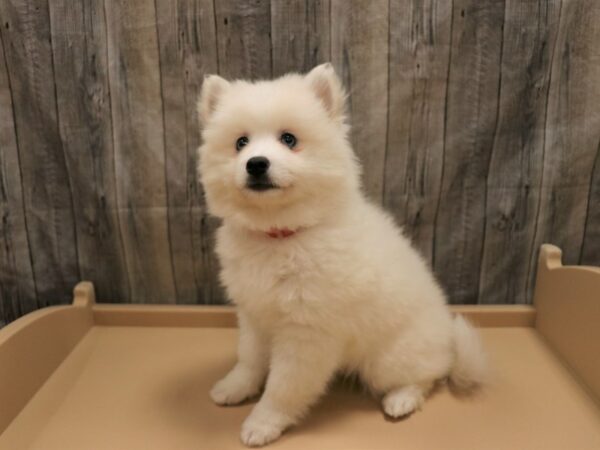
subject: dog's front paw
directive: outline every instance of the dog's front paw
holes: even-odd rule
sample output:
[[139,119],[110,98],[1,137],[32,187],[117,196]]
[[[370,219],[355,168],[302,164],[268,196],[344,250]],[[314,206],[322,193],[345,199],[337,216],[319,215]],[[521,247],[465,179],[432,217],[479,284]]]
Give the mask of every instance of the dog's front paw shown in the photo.
[[241,439],[244,444],[251,447],[256,447],[265,445],[278,439],[286,427],[286,422],[281,416],[276,413],[271,413],[264,411],[258,411],[255,409],[245,421],[242,426]]
[[213,388],[210,392],[210,396],[215,403],[219,405],[232,405],[237,404],[257,394],[260,388],[259,384],[239,370],[234,369],[224,378],[215,384]]

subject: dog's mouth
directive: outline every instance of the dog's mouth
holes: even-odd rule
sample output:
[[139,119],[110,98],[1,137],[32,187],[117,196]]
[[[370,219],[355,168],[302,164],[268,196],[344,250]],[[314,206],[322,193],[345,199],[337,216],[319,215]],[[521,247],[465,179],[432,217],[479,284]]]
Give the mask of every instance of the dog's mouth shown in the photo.
[[269,180],[249,180],[246,185],[246,188],[253,191],[259,192],[277,189],[280,188]]

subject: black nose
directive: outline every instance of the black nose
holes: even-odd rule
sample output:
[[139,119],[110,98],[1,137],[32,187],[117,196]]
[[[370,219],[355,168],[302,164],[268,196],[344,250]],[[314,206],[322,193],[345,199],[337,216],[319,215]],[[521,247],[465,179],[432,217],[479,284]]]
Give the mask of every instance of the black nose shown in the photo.
[[257,157],[253,157],[248,160],[246,165],[246,169],[249,174],[256,177],[259,176],[264,175],[267,171],[270,165],[269,160],[265,157],[259,156]]

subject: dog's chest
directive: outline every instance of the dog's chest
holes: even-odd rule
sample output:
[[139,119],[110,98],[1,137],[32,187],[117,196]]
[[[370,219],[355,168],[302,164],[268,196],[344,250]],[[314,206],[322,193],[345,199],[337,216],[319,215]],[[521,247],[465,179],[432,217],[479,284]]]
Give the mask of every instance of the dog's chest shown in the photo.
[[300,295],[299,289],[306,283],[315,282],[314,278],[318,273],[315,269],[320,266],[316,257],[304,248],[296,246],[286,246],[286,248],[275,248],[270,251],[261,250],[240,256],[232,266],[232,270],[236,279],[242,280],[247,287],[251,287],[255,293],[260,291],[264,295],[269,295],[276,292],[280,296],[284,294],[289,297],[294,290],[296,295]]
[[327,252],[298,240],[294,241],[238,242],[232,241],[219,246],[219,252],[222,264],[222,278],[233,300],[239,304],[250,304],[254,307],[278,307],[287,312],[297,304],[305,307],[323,297],[330,283],[324,280],[331,280],[333,275],[326,258]]

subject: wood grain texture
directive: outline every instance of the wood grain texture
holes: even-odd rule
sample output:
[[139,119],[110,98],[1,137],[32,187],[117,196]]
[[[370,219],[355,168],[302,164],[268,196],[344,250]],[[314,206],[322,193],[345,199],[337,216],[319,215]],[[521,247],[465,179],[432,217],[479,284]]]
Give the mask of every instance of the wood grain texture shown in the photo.
[[538,250],[543,241],[562,246],[566,263],[600,264],[600,26],[600,3],[593,0],[373,0],[159,0],[80,2],[61,0],[0,0],[0,230],[0,325],[36,307],[68,301],[73,284],[82,276],[94,280],[100,300],[141,302],[224,303],[225,296],[218,279],[219,265],[214,252],[214,233],[220,222],[207,214],[202,187],[196,180],[197,146],[201,143],[195,105],[205,73],[217,73],[227,78],[263,79],[293,71],[304,72],[330,59],[347,88],[352,144],[364,167],[363,183],[368,196],[391,213],[436,272],[452,303],[531,303]]
[[37,301],[34,276],[31,261],[31,253],[28,240],[23,198],[21,174],[14,119],[14,115],[10,84],[5,62],[2,37],[0,33],[0,326],[36,309]]
[[486,181],[498,118],[498,101],[500,78],[500,63],[502,56],[502,30],[504,22],[504,1],[456,0],[454,4],[452,23],[452,47],[448,80],[443,168],[441,193],[435,219],[434,266],[443,286],[449,291],[451,303],[476,303],[478,299],[478,284],[485,226]]
[[352,127],[351,136],[354,149],[363,164],[363,184],[369,197],[380,204],[383,197],[384,162],[387,129],[388,63],[388,32],[389,28],[388,0],[380,0],[367,2],[356,0],[351,1],[331,0],[331,50],[332,62],[337,72],[341,76],[349,95],[349,110]]
[[452,19],[452,10],[450,1],[435,5],[411,0],[405,0],[390,4],[390,31],[388,119],[386,151],[384,158],[385,172],[383,195],[383,204],[403,227],[405,233],[431,264],[433,254],[434,220],[440,193],[444,145],[444,121]]
[[499,94],[499,110],[490,160],[486,186],[485,210],[483,214],[485,225],[479,288],[479,298],[482,303],[524,303],[528,301],[526,293],[530,257],[537,257],[539,247],[533,245],[539,199],[538,187],[541,181],[543,163],[544,133],[553,49],[558,29],[560,1],[542,2],[528,2],[508,0],[505,7],[505,14]]
[[122,0],[109,0],[105,2],[107,24],[109,69],[116,172],[116,185],[119,221],[125,250],[128,275],[131,287],[131,300],[138,302],[176,302],[173,264],[170,250],[165,167],[165,141],[160,82],[160,70],[156,23],[155,5],[153,0],[130,2]]
[[54,0],[49,3],[52,34],[52,45],[55,70],[58,113],[61,139],[71,176],[74,213],[80,271],[82,278],[94,282],[100,298],[111,300],[130,298],[129,286],[123,245],[118,220],[111,106],[108,78],[108,63],[105,12],[102,2],[72,2],[68,0]]
[[222,76],[232,79],[239,78],[262,79],[270,78],[272,73],[270,1],[266,0],[220,0],[215,2],[215,12],[216,28],[218,36],[218,51],[219,71]]
[[271,0],[271,40],[273,64],[273,76],[279,76],[291,72],[307,72],[315,66],[322,63],[327,62],[331,59],[330,34],[330,1],[326,0],[307,1],[303,0]]
[[[586,214],[597,209],[599,205],[588,204],[596,187],[590,189],[600,138],[600,85],[597,81],[600,77],[600,3],[593,1],[562,1],[559,28],[555,46],[548,100],[545,135],[543,173],[540,188],[540,203],[536,223],[535,247],[544,242],[549,242],[562,248],[564,264],[576,264],[581,260],[586,224]],[[586,225],[591,232],[598,227],[597,216],[592,212]],[[596,252],[600,242],[592,242],[585,252]],[[530,282],[536,267],[536,260],[530,261]],[[600,264],[591,258],[585,262]],[[532,292],[533,286],[531,281],[527,292]]]
[[11,91],[22,184],[22,192],[33,273],[39,306],[69,302],[72,288],[80,277],[78,265],[72,198],[72,181],[59,133],[48,6],[46,1],[31,2],[19,1],[0,1],[1,30],[5,61]]
[[590,190],[589,194],[583,245],[579,264],[592,265],[600,266],[600,142],[599,142],[594,163],[592,175],[590,182]]
[[200,141],[196,104],[202,81],[205,75],[218,72],[217,59],[217,47],[213,0],[179,0],[174,2],[156,1],[158,22],[157,20],[165,135],[165,156],[169,219],[170,250],[173,264],[177,303],[223,303],[224,293],[216,281],[218,277],[218,267],[213,249],[210,243],[217,224],[208,220],[201,187],[197,180],[197,151]]

